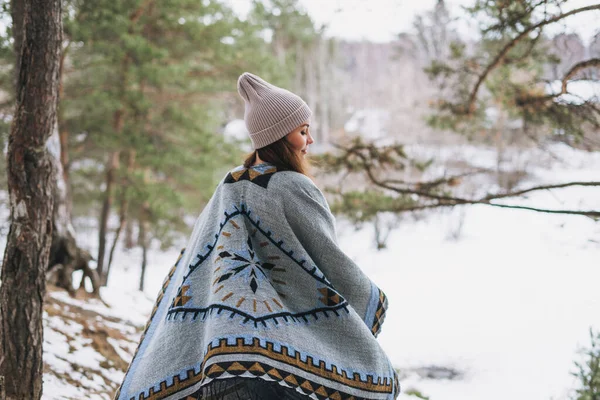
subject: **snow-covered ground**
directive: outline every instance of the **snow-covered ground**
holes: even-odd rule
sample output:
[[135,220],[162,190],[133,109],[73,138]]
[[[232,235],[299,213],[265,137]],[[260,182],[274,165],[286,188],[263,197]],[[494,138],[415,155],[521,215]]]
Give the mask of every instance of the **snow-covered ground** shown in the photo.
[[[390,308],[379,339],[395,366],[407,372],[402,382],[403,390],[416,389],[432,400],[501,400],[512,399],[535,400],[566,400],[576,383],[571,374],[577,349],[588,344],[590,326],[600,330],[600,224],[586,217],[547,214],[482,206],[470,206],[433,214],[416,222],[407,217],[389,237],[387,250],[375,251],[371,225],[356,230],[345,221],[338,221],[341,246],[389,296]],[[165,275],[178,256],[179,248],[163,251],[156,248],[151,253],[144,294],[136,291],[141,257],[139,250],[119,251],[109,284],[101,295],[110,308],[97,302],[88,306],[98,314],[127,319],[139,327],[144,324]],[[527,164],[529,183],[563,182],[569,180],[600,180],[600,155],[580,152],[561,146],[552,146],[551,153],[514,155],[537,162]],[[550,208],[600,209],[600,189],[574,187],[532,195],[518,203]],[[72,353],[84,362],[100,363],[97,354],[85,353],[86,342],[77,326],[61,327],[48,319],[45,344],[46,360],[52,369],[69,369],[59,355],[68,353],[68,349],[54,329],[72,331]],[[413,153],[456,159],[462,157],[479,166],[496,166],[495,151],[471,147],[438,149],[412,148]],[[450,367],[462,373],[462,379],[436,380],[419,378],[411,369],[429,366]],[[70,390],[72,398],[82,397],[80,392],[46,373],[44,399],[63,399]],[[114,346],[120,354],[132,353],[134,345],[127,341],[115,339]],[[108,379],[120,380],[119,372],[107,371]],[[124,333],[136,339],[140,335],[139,328]],[[85,398],[108,398],[104,395],[86,394]],[[56,294],[61,302],[68,303],[68,297]],[[401,400],[416,398],[403,393]]]
[[[425,220],[404,223],[389,236],[387,251],[372,252],[369,229],[342,234],[341,244],[389,296],[390,309],[379,340],[397,367],[404,368],[434,365],[451,367],[464,373],[463,380],[421,380],[414,374],[403,381],[403,389],[415,388],[432,400],[500,399],[555,400],[566,399],[576,380],[570,375],[578,347],[589,344],[589,327],[600,328],[600,291],[597,284],[600,280],[600,225],[587,217],[556,215],[496,208],[481,205],[432,216]],[[600,155],[580,153],[562,146],[553,146],[551,155],[541,152],[536,160],[561,158],[566,161],[530,166],[531,180],[540,183],[574,180],[600,180]],[[549,208],[600,209],[600,190],[577,187],[549,193],[539,193],[517,203]],[[466,159],[483,168],[494,162],[495,153],[468,148],[459,153]],[[462,227],[458,240],[448,239],[455,234],[461,221]],[[434,155],[457,154],[448,148]]]

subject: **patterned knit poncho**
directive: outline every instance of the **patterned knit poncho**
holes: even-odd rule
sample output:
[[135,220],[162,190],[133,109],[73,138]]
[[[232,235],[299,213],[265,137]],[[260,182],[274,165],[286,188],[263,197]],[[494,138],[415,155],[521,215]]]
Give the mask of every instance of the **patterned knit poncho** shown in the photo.
[[199,217],[186,247],[165,280],[138,348],[116,398],[124,400],[196,398],[203,387],[214,380],[248,378],[261,379],[292,388],[312,399],[395,399],[400,390],[393,367],[374,337],[379,333],[387,305],[386,297],[339,247],[336,241],[335,222],[324,196],[309,178],[296,172],[278,171],[274,166],[265,163],[246,169],[239,167],[231,171],[218,186],[213,196]]

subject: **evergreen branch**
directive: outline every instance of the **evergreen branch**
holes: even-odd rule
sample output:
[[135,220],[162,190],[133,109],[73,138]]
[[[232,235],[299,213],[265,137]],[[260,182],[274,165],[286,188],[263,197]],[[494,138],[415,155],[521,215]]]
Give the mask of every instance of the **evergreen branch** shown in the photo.
[[592,210],[573,210],[549,209],[509,204],[494,203],[490,201],[507,198],[515,198],[527,193],[544,190],[557,189],[575,186],[600,187],[600,182],[570,182],[559,184],[537,186],[505,193],[489,194],[480,198],[471,199],[448,195],[439,194],[429,190],[440,185],[444,180],[448,183],[456,183],[449,178],[425,182],[425,184],[440,182],[440,184],[431,186],[423,185],[417,182],[412,184],[415,188],[397,186],[398,184],[407,185],[406,182],[394,180],[382,180],[377,177],[374,169],[373,160],[361,152],[361,150],[368,150],[371,155],[375,150],[358,143],[348,149],[337,145],[346,152],[341,158],[347,160],[350,155],[356,156],[360,161],[361,168],[373,185],[403,195],[415,195],[427,199],[433,200],[434,202],[421,205],[411,205],[407,207],[399,207],[396,212],[414,211],[435,208],[471,204],[480,204],[494,207],[529,210],[537,212],[557,214],[580,215],[595,218],[600,218],[600,211]]
[[155,0],[145,0],[135,11],[130,14],[129,18],[131,23],[133,24],[137,22],[141,17],[145,11],[147,7],[151,5],[154,1]]
[[499,66],[505,58],[508,52],[519,42],[535,30],[547,25],[557,22],[569,16],[584,12],[595,10],[600,10],[600,4],[593,5],[575,9],[565,13],[557,15],[549,19],[544,20],[536,24],[531,26],[524,30],[503,47],[492,61],[484,70],[475,84],[469,96],[466,111],[467,115],[472,115],[475,111],[475,105],[478,92],[481,86],[486,79],[490,72]]
[[510,197],[516,197],[528,193],[535,191],[555,189],[564,188],[574,186],[584,186],[593,187],[600,186],[600,182],[595,182],[591,181],[589,182],[570,182],[561,184],[547,185],[531,187],[530,188],[512,192],[499,194],[491,194],[481,199],[485,201]]
[[419,211],[427,209],[431,209],[447,207],[453,207],[458,205],[477,204],[494,207],[514,209],[518,209],[543,213],[556,214],[577,215],[586,216],[592,218],[600,218],[600,211],[590,210],[571,210],[551,209],[547,209],[525,206],[484,202],[482,201],[473,200],[473,201],[451,203],[434,203],[417,206],[412,206],[404,208],[399,208],[396,212],[402,212]]
[[[592,58],[575,64],[564,76],[561,80],[561,88],[560,92],[547,95],[537,96],[525,96],[518,99],[517,104],[521,106],[537,103],[548,101],[569,93],[567,87],[570,80],[573,77],[580,71],[589,68],[600,68],[600,58]],[[585,99],[578,97],[582,99],[585,103]],[[597,111],[594,106],[594,111]]]
[[[530,5],[523,10],[523,12],[513,14],[511,20],[509,21],[503,19],[497,24],[488,27],[482,30],[484,34],[495,31],[504,31],[511,21],[513,24],[515,21],[520,22],[527,17],[532,15],[533,11],[534,11],[539,7],[545,4],[548,0],[542,0],[537,3]],[[511,4],[508,1],[507,4]]]
[[567,86],[568,80],[574,76],[578,72],[581,70],[593,67],[600,67],[600,58],[593,58],[588,60],[583,61],[576,64],[567,72],[562,80],[561,90],[561,94],[567,94]]
[[446,184],[450,186],[454,186],[460,183],[462,178],[483,173],[489,172],[489,170],[484,168],[464,173],[441,178],[429,181],[419,182],[409,182],[401,180],[391,179],[383,180],[382,182],[387,184],[406,185],[414,185],[421,190],[425,189],[429,189]]
[[479,202],[472,203],[473,204],[481,204],[493,206],[502,208],[519,209],[533,211],[543,213],[559,214],[576,215],[586,216],[592,218],[600,218],[600,211],[590,210],[572,210],[550,209],[544,209],[532,207],[506,204],[491,203]]
[[371,182],[379,187],[390,190],[400,194],[412,194],[437,200],[444,201],[451,201],[464,203],[468,203],[468,200],[436,194],[425,191],[397,187],[378,179],[375,175],[372,169],[372,166],[367,159],[367,157],[360,153],[356,147],[347,149],[348,154],[353,154],[360,158],[364,171]]
[[536,45],[541,37],[542,37],[543,30],[541,29],[540,28],[536,36],[532,39],[528,45],[527,49],[523,52],[523,54],[518,57],[510,58],[510,60],[507,56],[505,59],[507,63],[514,63],[519,62],[523,60],[530,55]]

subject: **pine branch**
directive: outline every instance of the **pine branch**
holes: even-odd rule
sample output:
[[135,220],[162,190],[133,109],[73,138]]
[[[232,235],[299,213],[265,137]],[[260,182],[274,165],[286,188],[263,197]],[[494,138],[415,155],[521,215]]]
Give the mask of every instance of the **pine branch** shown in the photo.
[[512,192],[499,194],[492,194],[485,197],[481,200],[484,201],[504,198],[511,197],[517,197],[527,193],[544,190],[564,188],[574,186],[586,186],[591,187],[600,186],[600,182],[595,182],[592,181],[588,182],[571,182],[560,184],[537,186],[530,188]]
[[[521,13],[514,13],[510,15],[510,19],[505,19],[500,16],[497,18],[501,21],[499,23],[492,25],[484,29],[482,29],[482,33],[485,34],[496,31],[505,31],[508,25],[515,25],[516,22],[521,22],[528,17],[539,7],[547,3],[547,0],[540,0],[538,3],[530,4],[525,3],[526,7]],[[505,2],[507,3],[500,4],[499,7],[505,7],[510,5],[510,2]]]
[[587,60],[583,61],[576,64],[567,72],[562,80],[561,90],[561,94],[567,94],[567,84],[570,79],[578,72],[584,69],[595,67],[600,67],[600,58],[594,58]]
[[[517,100],[517,105],[521,107],[528,105],[539,103],[543,103],[547,101],[555,99],[565,94],[569,94],[567,86],[571,78],[576,75],[580,71],[589,68],[600,67],[600,58],[592,58],[575,64],[564,76],[561,80],[561,89],[559,92],[547,95],[537,96],[528,96],[528,95],[521,97]],[[598,111],[593,104],[592,105],[593,111]],[[585,103],[587,99],[579,98]]]
[[491,193],[479,198],[466,198],[438,193],[434,190],[443,184],[455,185],[457,181],[451,179],[459,177],[443,178],[426,182],[416,182],[410,183],[398,180],[383,180],[378,178],[374,168],[377,162],[380,166],[394,163],[386,158],[385,162],[376,159],[378,155],[386,153],[384,149],[377,149],[374,145],[367,146],[360,142],[356,142],[353,146],[346,148],[335,146],[343,150],[343,154],[337,159],[347,166],[352,164],[350,157],[356,157],[359,161],[359,168],[351,167],[355,171],[364,172],[369,181],[378,188],[385,189],[401,195],[413,195],[422,198],[425,204],[417,205],[412,204],[394,209],[395,212],[415,211],[436,208],[470,204],[479,204],[502,208],[520,209],[544,213],[575,215],[580,215],[595,218],[600,218],[600,210],[583,210],[549,209],[491,202],[495,200],[520,197],[525,194],[540,191],[578,186],[591,187],[600,187],[600,182],[595,181],[583,182],[570,182],[548,185],[540,185],[504,193]]
[[155,0],[145,0],[137,9],[130,14],[129,18],[132,25],[138,21],[144,13],[147,7],[151,5],[154,1]]
[[593,5],[575,9],[565,13],[557,15],[549,19],[546,19],[536,24],[531,26],[524,30],[517,36],[504,46],[488,66],[487,66],[479,77],[470,94],[466,109],[466,113],[470,115],[474,114],[477,95],[481,86],[491,72],[493,70],[499,66],[505,58],[508,52],[522,40],[535,30],[559,21],[569,16],[584,12],[595,10],[600,10],[600,4]]

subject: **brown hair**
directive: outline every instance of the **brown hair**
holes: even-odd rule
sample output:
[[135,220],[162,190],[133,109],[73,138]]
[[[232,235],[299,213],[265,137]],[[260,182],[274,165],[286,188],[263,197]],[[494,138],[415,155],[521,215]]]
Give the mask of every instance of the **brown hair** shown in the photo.
[[307,160],[298,153],[287,140],[285,136],[277,141],[259,149],[255,150],[247,156],[244,162],[244,168],[248,168],[256,162],[257,155],[263,161],[272,164],[280,171],[294,171],[312,178],[309,172],[310,166]]

